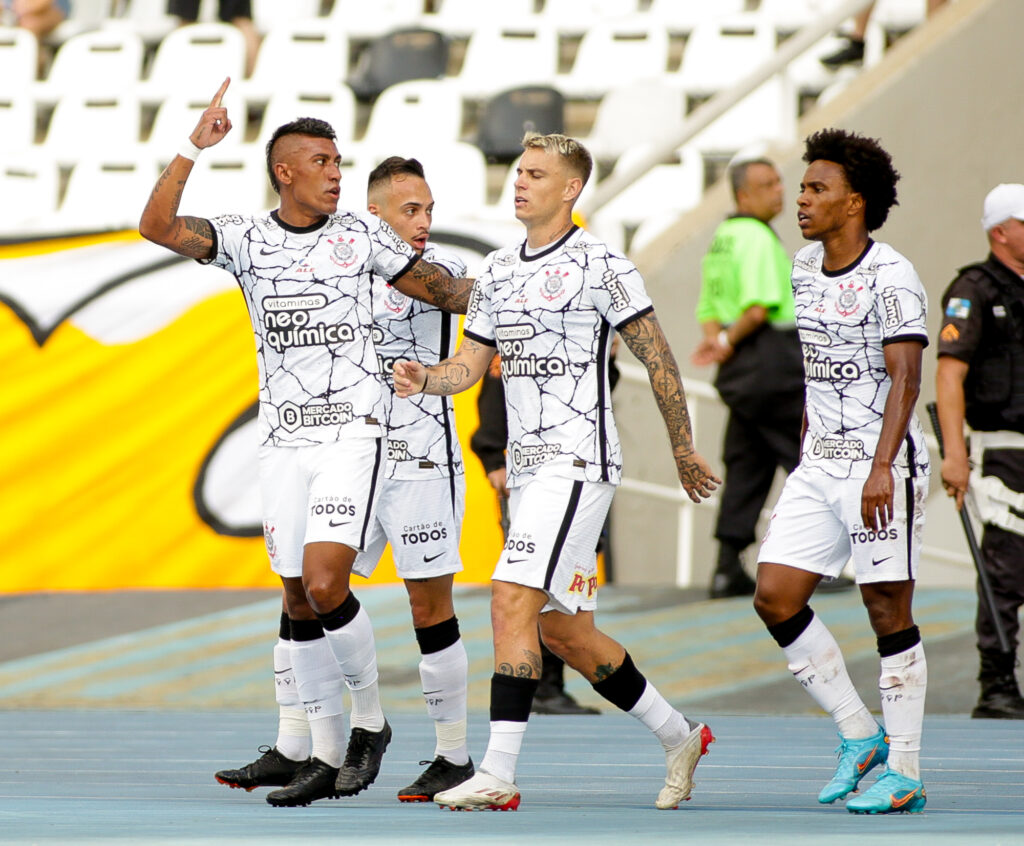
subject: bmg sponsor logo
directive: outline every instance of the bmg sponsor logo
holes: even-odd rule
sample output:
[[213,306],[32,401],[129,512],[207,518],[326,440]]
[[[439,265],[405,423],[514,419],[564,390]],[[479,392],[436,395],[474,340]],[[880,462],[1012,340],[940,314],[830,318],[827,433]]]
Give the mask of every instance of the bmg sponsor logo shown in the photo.
[[348,324],[333,325],[322,322],[311,324],[311,313],[327,306],[327,298],[320,294],[290,297],[265,297],[262,302],[264,310],[263,325],[263,336],[267,345],[280,353],[289,348],[353,342],[355,336],[355,330]]
[[508,453],[510,457],[513,470],[519,472],[544,464],[560,455],[560,447],[556,444],[524,445],[518,442],[512,442],[509,446]]
[[602,284],[608,291],[610,295],[612,308],[616,311],[621,311],[625,309],[629,306],[630,302],[629,296],[625,288],[622,284],[617,273],[609,267],[602,276]]
[[301,406],[289,401],[280,406],[279,411],[280,426],[288,432],[293,432],[302,427],[333,425],[344,425],[351,422],[354,418],[351,402],[331,403],[320,403]]

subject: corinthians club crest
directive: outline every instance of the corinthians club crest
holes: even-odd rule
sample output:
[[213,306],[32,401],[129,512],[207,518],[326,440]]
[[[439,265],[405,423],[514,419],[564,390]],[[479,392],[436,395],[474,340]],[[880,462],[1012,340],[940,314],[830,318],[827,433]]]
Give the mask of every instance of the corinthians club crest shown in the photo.
[[541,284],[541,295],[550,302],[563,295],[565,289],[565,280],[569,274],[568,270],[561,272],[557,270],[551,271],[545,271],[545,278]]
[[356,251],[352,245],[355,239],[343,240],[336,241],[332,239],[328,239],[328,243],[332,245],[331,259],[333,263],[341,267],[346,268],[350,267],[354,262],[356,258]]
[[855,287],[856,283],[853,280],[848,283],[840,283],[838,293],[836,299],[836,310],[842,317],[847,317],[857,312],[860,304],[858,298],[858,293],[863,290],[863,286],[859,285]]

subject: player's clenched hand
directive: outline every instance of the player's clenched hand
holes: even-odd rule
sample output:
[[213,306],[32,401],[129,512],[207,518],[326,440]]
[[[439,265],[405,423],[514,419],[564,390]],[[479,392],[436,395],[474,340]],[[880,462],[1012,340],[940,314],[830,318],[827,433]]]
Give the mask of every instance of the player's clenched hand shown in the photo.
[[891,469],[872,468],[863,488],[862,495],[862,520],[865,527],[876,532],[886,528],[893,518],[894,514],[894,484]]
[[403,361],[395,362],[393,369],[394,386],[396,395],[402,398],[406,398],[416,394],[423,390],[426,380],[426,369],[421,363],[414,361]]
[[230,83],[230,76],[224,80],[214,96],[208,108],[203,112],[197,125],[190,136],[190,140],[196,147],[205,148],[212,146],[221,141],[230,130],[232,125],[228,117],[226,108],[221,105],[222,98]]
[[693,502],[697,503],[706,498],[720,486],[722,480],[714,475],[709,466],[698,453],[691,451],[684,453],[677,453],[676,460],[678,475],[686,493]]

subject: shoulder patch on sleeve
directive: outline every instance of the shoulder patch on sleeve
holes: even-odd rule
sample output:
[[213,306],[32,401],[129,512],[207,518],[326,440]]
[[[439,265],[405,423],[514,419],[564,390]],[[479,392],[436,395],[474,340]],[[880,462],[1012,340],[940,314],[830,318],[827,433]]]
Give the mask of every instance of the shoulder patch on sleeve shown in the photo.
[[958,340],[960,336],[960,333],[958,329],[954,324],[950,323],[943,327],[940,334],[940,340],[947,342],[954,342]]
[[971,300],[960,298],[950,298],[946,307],[945,316],[954,318],[965,319],[969,316],[971,308]]

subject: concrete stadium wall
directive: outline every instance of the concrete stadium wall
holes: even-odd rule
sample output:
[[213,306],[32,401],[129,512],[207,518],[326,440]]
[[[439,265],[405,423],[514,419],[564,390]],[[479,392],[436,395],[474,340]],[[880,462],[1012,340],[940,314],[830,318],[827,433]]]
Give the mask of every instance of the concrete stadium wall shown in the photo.
[[[864,72],[834,100],[808,114],[799,127],[799,139],[825,126],[838,126],[881,139],[901,174],[898,205],[876,238],[890,243],[914,263],[928,291],[930,336],[935,339],[939,323],[939,299],[958,267],[987,255],[987,243],[979,223],[984,195],[999,182],[1024,182],[1024,160],[1020,140],[1024,135],[1024,53],[1018,44],[1024,27],[1024,4],[1019,0],[960,0],[945,6],[925,24],[898,41],[878,65]],[[625,476],[644,482],[619,491],[613,512],[613,547],[616,580],[622,584],[690,583],[701,587],[708,582],[716,546],[711,536],[717,504],[705,504],[691,509],[636,489],[648,484],[677,488],[667,438],[647,384],[627,379],[616,391],[617,418],[624,445]],[[687,379],[710,380],[711,370],[695,368],[687,361],[699,335],[693,311],[698,293],[700,260],[719,221],[731,210],[732,202],[725,182],[719,179],[699,208],[681,218],[677,226],[634,257],[643,273],[674,352]],[[937,484],[939,459],[933,450],[933,476],[921,580],[922,584],[962,584],[973,578],[959,523]],[[804,169],[801,144],[770,154],[779,164],[786,186],[786,209],[774,223],[790,253],[805,244],[796,226],[795,198]],[[720,447],[724,414],[719,402],[690,395],[691,412],[696,420],[698,450],[721,471]],[[935,345],[925,350],[925,368],[918,412],[930,432],[923,405],[934,399]]]

